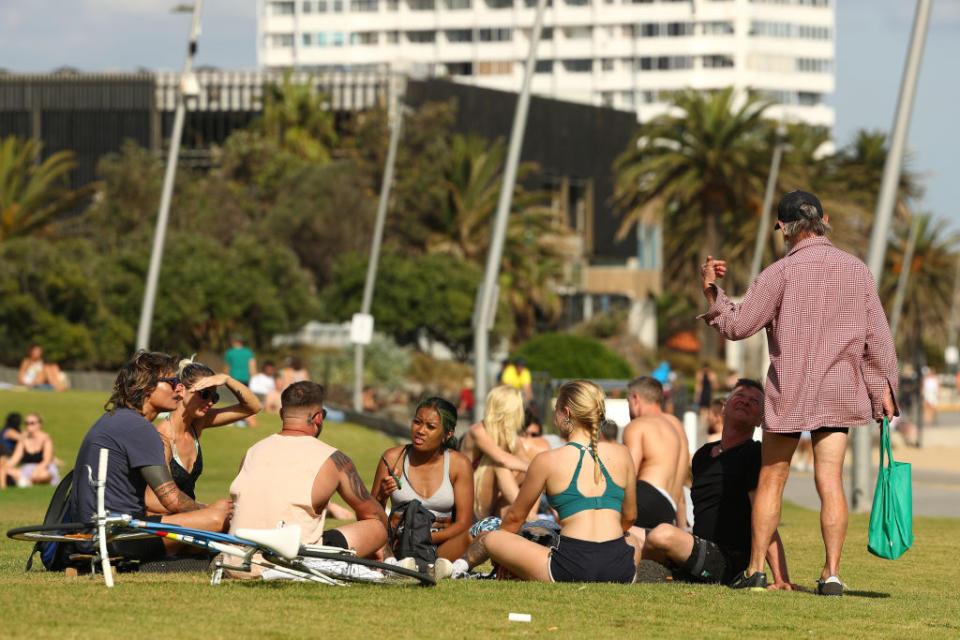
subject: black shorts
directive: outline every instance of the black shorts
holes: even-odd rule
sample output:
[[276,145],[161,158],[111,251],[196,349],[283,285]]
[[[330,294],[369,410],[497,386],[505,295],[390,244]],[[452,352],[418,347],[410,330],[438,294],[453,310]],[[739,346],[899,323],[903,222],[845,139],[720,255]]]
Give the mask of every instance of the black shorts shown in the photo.
[[[845,427],[835,427],[825,426],[816,429],[810,430],[809,433],[840,433],[849,434],[849,428]],[[779,433],[778,435],[786,436],[795,439],[800,439],[803,432],[799,432]]]
[[713,542],[694,535],[694,545],[690,556],[678,569],[675,575],[677,579],[689,582],[714,583],[728,584],[740,575],[747,567],[749,563],[749,553],[742,550],[722,547]]
[[548,567],[552,582],[590,582],[631,583],[635,581],[636,569],[634,562],[634,548],[627,544],[625,538],[621,537],[606,542],[593,542],[564,536],[560,536],[557,544],[551,551]]
[[676,506],[654,486],[642,480],[637,480],[636,485],[636,497],[637,513],[634,524],[639,527],[650,529],[660,524],[675,524],[676,516]]
[[[107,546],[109,555],[113,557],[122,557],[127,560],[137,560],[142,563],[162,559],[168,555],[161,536],[151,536],[147,538],[138,538],[129,540],[109,542]],[[162,516],[148,516],[140,518],[157,524],[161,522]]]

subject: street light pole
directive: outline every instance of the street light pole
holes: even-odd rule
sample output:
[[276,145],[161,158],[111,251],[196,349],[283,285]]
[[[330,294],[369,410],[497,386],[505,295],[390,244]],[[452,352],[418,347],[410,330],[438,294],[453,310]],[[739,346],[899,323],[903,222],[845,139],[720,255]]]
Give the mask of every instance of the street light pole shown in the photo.
[[903,258],[902,265],[891,313],[890,328],[895,344],[898,331],[906,289],[912,264],[915,247],[920,228],[921,220],[921,215],[915,214],[911,223],[908,239]]
[[[405,84],[405,77],[391,73],[388,88],[390,95],[390,103],[388,117],[391,121],[391,133],[382,181],[371,249],[362,302],[361,315],[366,316],[370,313],[381,247],[386,214],[392,185],[394,168],[403,119],[403,96]],[[359,341],[355,343],[353,405],[355,411],[361,411],[364,363],[364,344]]]
[[492,327],[489,321],[496,306],[495,292],[500,271],[508,217],[513,195],[520,153],[524,135],[530,98],[530,87],[535,68],[537,48],[540,38],[547,0],[538,0],[534,23],[531,31],[530,44],[522,86],[517,102],[497,210],[491,235],[484,280],[479,298],[477,321],[474,339],[475,371],[475,402],[474,416],[476,421],[482,420],[488,383],[487,376],[487,365],[489,357],[489,332]]
[[[890,145],[886,158],[880,192],[877,203],[868,254],[867,264],[878,287],[880,283],[888,240],[890,222],[895,204],[905,146],[931,9],[932,0],[918,0],[908,54],[904,70]],[[869,480],[870,452],[872,437],[872,429],[854,429],[851,437],[852,443],[853,464],[851,506],[853,511],[864,511],[868,508],[866,494]]]
[[[199,37],[202,0],[195,0],[190,31],[188,48],[180,83],[175,115],[154,238],[142,305],[136,344],[136,348],[145,350],[149,348],[151,327],[162,257],[177,166],[180,145],[184,123],[187,94],[185,84],[190,75]],[[185,8],[182,4],[177,6],[176,11]]]

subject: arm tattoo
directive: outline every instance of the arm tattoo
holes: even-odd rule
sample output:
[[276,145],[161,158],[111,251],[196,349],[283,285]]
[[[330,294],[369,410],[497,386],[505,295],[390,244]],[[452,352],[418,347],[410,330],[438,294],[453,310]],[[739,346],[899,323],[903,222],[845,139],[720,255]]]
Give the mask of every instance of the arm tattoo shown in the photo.
[[359,475],[352,460],[340,451],[336,451],[331,457],[338,470],[345,473],[348,479],[351,490],[357,497],[363,500],[372,500],[372,497]]
[[469,567],[472,568],[485,562],[489,557],[485,544],[485,540],[488,532],[483,532],[475,538],[468,548],[464,556],[467,561]]
[[198,510],[202,507],[178,489],[172,480],[162,484],[154,489],[156,496],[161,503],[173,513],[177,513]]

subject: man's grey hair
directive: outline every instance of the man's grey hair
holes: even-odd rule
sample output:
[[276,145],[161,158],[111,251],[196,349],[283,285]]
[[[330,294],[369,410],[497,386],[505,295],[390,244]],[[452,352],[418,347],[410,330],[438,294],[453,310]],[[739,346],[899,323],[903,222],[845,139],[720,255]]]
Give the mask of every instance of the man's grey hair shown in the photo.
[[788,222],[780,222],[786,236],[791,237],[807,232],[820,236],[824,236],[827,231],[831,231],[832,227],[821,217],[816,207],[810,204],[802,204],[798,207],[804,216],[802,219]]

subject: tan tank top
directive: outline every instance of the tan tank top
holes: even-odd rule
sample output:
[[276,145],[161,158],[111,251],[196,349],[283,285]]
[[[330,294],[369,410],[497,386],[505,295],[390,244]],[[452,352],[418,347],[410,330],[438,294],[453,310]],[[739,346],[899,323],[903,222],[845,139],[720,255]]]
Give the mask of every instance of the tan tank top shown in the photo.
[[[324,511],[318,513],[312,502],[312,491],[315,479],[321,467],[337,449],[321,441],[305,436],[286,436],[275,433],[252,446],[247,452],[241,470],[230,486],[230,494],[235,506],[230,527],[231,535],[239,528],[276,528],[281,520],[286,525],[298,525],[302,528],[301,544],[316,544],[321,538],[324,527]],[[230,574],[236,577],[254,577],[259,575],[263,568],[254,566],[251,574]]]

